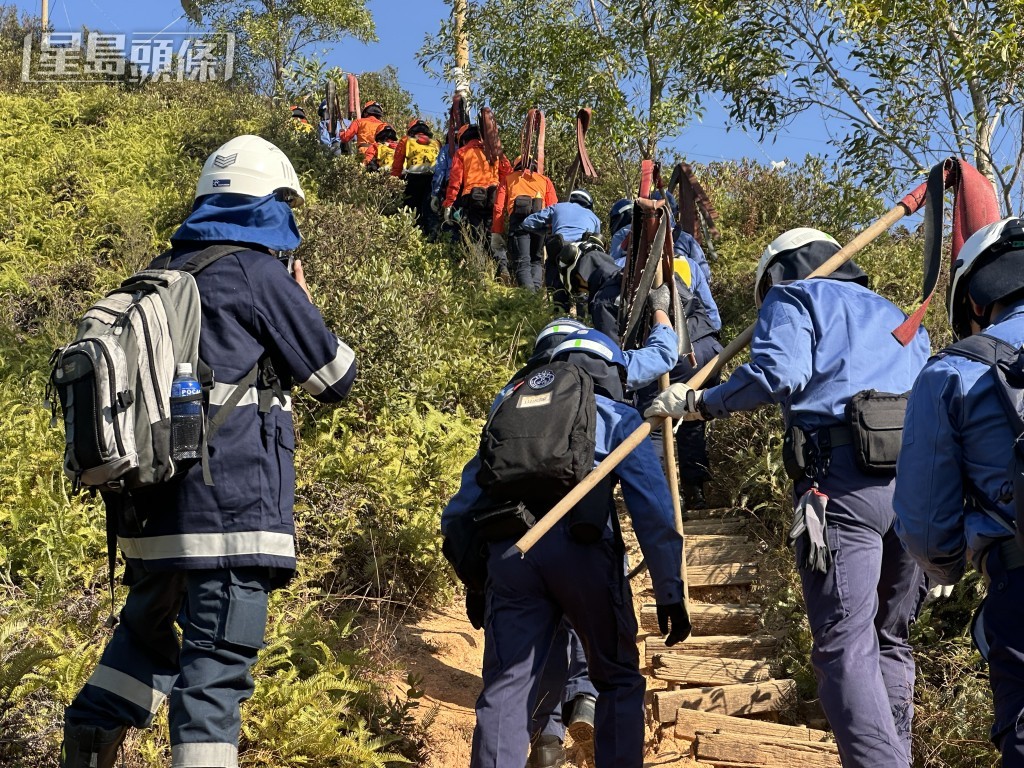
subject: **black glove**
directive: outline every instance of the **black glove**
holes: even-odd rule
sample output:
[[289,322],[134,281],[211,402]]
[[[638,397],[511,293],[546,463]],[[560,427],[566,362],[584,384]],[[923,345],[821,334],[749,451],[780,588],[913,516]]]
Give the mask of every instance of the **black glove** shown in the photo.
[[474,629],[483,629],[485,613],[485,592],[480,592],[467,590],[466,595],[466,615]]
[[666,646],[670,647],[686,639],[691,633],[692,627],[685,603],[681,602],[665,605],[657,604],[657,615],[659,630],[663,635],[668,635],[665,641]]
[[651,291],[648,296],[648,304],[652,311],[662,311],[668,313],[671,301],[670,289],[668,284],[664,283],[658,288]]

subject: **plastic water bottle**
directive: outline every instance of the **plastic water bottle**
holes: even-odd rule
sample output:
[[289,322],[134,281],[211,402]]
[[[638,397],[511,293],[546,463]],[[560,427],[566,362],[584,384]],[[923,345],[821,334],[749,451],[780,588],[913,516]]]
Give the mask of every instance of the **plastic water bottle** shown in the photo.
[[172,383],[170,400],[171,408],[171,456],[174,462],[180,462],[198,459],[200,454],[203,415],[201,385],[194,376],[191,363],[178,363],[176,369],[176,375]]

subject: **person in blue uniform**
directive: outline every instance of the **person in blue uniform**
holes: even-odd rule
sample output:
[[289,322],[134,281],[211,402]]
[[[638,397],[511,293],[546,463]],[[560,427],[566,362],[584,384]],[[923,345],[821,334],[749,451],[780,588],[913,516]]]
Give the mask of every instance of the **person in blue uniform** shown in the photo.
[[995,714],[991,738],[1001,753],[1003,768],[1019,768],[1024,765],[1024,622],[1019,600],[1024,588],[1024,551],[1014,536],[1016,530],[1014,490],[1009,473],[1017,434],[1000,402],[997,374],[990,364],[956,353],[961,345],[988,342],[1012,364],[1024,342],[1024,220],[1009,218],[980,229],[965,242],[955,263],[947,302],[949,321],[959,341],[930,360],[914,384],[907,408],[894,500],[897,518],[896,529],[906,548],[935,585],[955,585],[970,563],[983,573],[989,589],[974,623],[974,639],[988,662]]
[[[641,768],[643,760],[643,709],[644,683],[635,646],[636,620],[623,567],[624,550],[614,520],[610,484],[588,495],[581,503],[606,520],[601,540],[586,545],[571,537],[567,520],[562,520],[522,558],[508,540],[489,544],[485,613],[484,688],[478,700],[471,766],[475,767],[525,765],[530,739],[530,709],[541,673],[559,625],[565,617],[580,636],[596,691],[595,758],[599,767]],[[651,568],[662,627],[673,644],[689,635],[689,620],[682,602],[681,540],[674,527],[667,485],[646,440],[616,472],[643,551]],[[551,358],[567,360],[586,369],[595,383],[597,412],[596,461],[600,461],[639,424],[639,413],[621,402],[628,361],[610,338],[587,328],[570,335],[554,351]],[[476,507],[483,496],[471,461],[463,473],[463,486],[441,516],[444,535],[455,518]],[[575,578],[563,578],[568,569]]]
[[207,484],[201,463],[170,483],[132,492],[119,519],[118,542],[126,560],[129,591],[119,622],[95,670],[66,710],[60,768],[112,768],[128,727],[147,728],[167,698],[172,768],[237,768],[241,702],[251,697],[254,687],[250,669],[263,645],[269,592],[289,582],[296,569],[293,511],[295,441],[288,387],[295,382],[321,402],[335,402],[347,395],[357,372],[353,352],[327,328],[306,287],[300,262],[295,261],[293,277],[276,254],[296,249],[301,241],[291,207],[305,200],[291,162],[277,147],[256,136],[240,136],[223,145],[208,158],[199,178],[192,212],[172,237],[171,269],[212,243],[244,245],[242,250],[220,258],[195,277],[202,303],[200,357],[216,370],[216,383],[209,395],[209,415],[213,419],[238,382],[262,360],[270,363],[264,370],[210,441],[208,467],[214,485]]
[[759,309],[748,362],[736,369],[726,382],[696,393],[684,384],[675,384],[659,396],[645,414],[709,420],[771,404],[780,405],[790,446],[806,441],[804,450],[792,450],[794,486],[795,519],[792,534],[813,642],[812,657],[822,707],[832,726],[843,765],[906,768],[910,763],[915,668],[907,635],[924,593],[922,572],[903,548],[894,530],[894,475],[867,474],[856,461],[845,409],[854,395],[868,389],[899,394],[908,390],[928,357],[928,336],[922,327],[905,348],[890,333],[907,318],[894,304],[867,289],[867,276],[850,261],[826,279],[803,279],[840,249],[834,239],[819,230],[803,228],[788,231],[768,245],[757,266],[754,297]]
[[599,235],[601,230],[601,221],[593,211],[593,199],[588,191],[581,189],[571,191],[567,202],[556,203],[528,216],[519,226],[522,231],[536,232],[544,237],[547,256],[545,266],[545,284],[551,293],[556,304],[568,310],[569,299],[559,277],[559,258],[563,247],[581,242],[589,235]]

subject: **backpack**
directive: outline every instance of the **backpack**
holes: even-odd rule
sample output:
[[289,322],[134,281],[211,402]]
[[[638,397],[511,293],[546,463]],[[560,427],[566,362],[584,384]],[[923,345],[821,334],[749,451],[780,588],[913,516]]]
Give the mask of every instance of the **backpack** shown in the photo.
[[[1008,531],[1013,530],[1018,544],[1024,548],[1024,349],[1019,349],[1000,339],[983,333],[970,336],[943,349],[938,356],[955,355],[988,365],[992,371],[995,379],[997,396],[1015,436],[1012,455],[1008,467],[1009,481],[1014,507],[1014,519],[1011,524],[997,507],[979,494],[974,494],[973,498],[989,516],[1001,523]],[[1000,501],[1010,501],[1004,496]]]
[[[214,371],[199,356],[201,302],[194,275],[222,257],[246,249],[242,246],[214,245],[194,254],[179,270],[156,267],[170,262],[170,252],[156,259],[150,267],[133,275],[87,310],[78,323],[73,341],[53,352],[47,398],[56,421],[55,391],[59,399],[65,428],[64,470],[76,492],[83,488],[108,491],[131,490],[165,482],[189,469],[174,462],[171,456],[170,390],[177,363],[191,363],[204,390],[204,415]],[[259,374],[262,366],[258,364],[241,380],[213,420],[203,419],[203,451],[204,477],[208,485],[214,485],[208,470],[206,445]]]
[[477,483],[491,498],[538,504],[537,511],[542,514],[580,482],[593,468],[595,455],[596,405],[593,379],[584,369],[565,361],[555,361],[540,366],[518,381],[490,415],[482,431],[479,454],[481,466],[477,474]]

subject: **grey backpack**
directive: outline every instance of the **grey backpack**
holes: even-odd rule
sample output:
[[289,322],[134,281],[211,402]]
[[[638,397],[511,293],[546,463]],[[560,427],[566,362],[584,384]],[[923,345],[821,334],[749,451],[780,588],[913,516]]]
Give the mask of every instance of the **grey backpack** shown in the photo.
[[[190,363],[207,393],[212,386],[212,371],[199,357],[201,302],[194,275],[220,258],[247,248],[239,246],[215,245],[194,254],[181,269],[150,268],[134,274],[92,306],[79,321],[74,341],[54,352],[47,398],[56,421],[55,391],[60,401],[65,429],[64,470],[76,491],[84,487],[99,490],[134,489],[167,481],[189,467],[176,465],[171,456],[170,391],[177,363]],[[227,403],[218,411],[216,424],[205,419],[203,440],[204,478],[213,485],[205,463],[207,442],[248,388],[257,380],[259,364],[237,384]],[[171,260],[167,253],[153,264]]]

